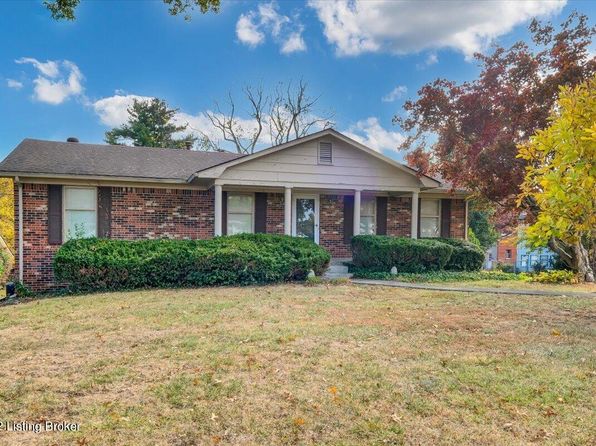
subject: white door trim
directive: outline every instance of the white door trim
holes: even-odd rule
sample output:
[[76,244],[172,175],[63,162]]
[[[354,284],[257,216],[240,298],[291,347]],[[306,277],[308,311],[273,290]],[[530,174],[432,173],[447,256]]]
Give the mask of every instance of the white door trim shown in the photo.
[[296,199],[315,199],[315,226],[314,231],[315,243],[319,244],[319,194],[292,194],[292,235],[296,237],[296,219],[297,215],[296,210]]

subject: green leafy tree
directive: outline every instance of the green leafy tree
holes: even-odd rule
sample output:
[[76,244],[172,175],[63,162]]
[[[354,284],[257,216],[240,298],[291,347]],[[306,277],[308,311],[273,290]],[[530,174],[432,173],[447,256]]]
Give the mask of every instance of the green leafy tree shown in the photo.
[[197,138],[191,134],[181,138],[176,138],[174,134],[185,131],[189,124],[178,125],[173,122],[177,109],[169,109],[166,102],[154,97],[151,101],[146,101],[134,99],[132,104],[128,109],[128,122],[119,127],[106,132],[105,141],[109,144],[125,144],[131,140],[133,146],[158,147],[177,149],[190,149],[195,142]]
[[486,205],[482,206],[476,202],[472,202],[469,211],[469,227],[472,231],[481,247],[486,250],[494,244],[498,239],[499,235],[495,227],[492,223],[491,220],[494,215],[494,209]]
[[518,199],[520,203],[529,198],[535,201],[540,210],[534,222],[526,228],[525,237],[531,246],[554,246],[562,261],[578,272],[580,279],[591,282],[595,281],[593,269],[596,233],[596,76],[574,87],[561,87],[559,98],[549,118],[550,124],[546,129],[540,130],[526,143],[519,146],[518,157],[527,162],[526,173]]
[[[190,20],[193,11],[197,9],[204,14],[210,11],[214,12],[218,12],[220,7],[220,0],[162,0],[164,4],[168,5],[168,11],[172,16],[183,15],[185,20]],[[58,20],[75,20],[75,10],[78,6],[81,0],[44,0],[43,3],[50,12],[53,19]]]

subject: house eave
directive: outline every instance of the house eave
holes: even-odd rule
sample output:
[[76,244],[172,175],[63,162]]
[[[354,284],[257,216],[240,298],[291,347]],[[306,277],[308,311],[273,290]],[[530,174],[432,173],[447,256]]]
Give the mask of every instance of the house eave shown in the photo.
[[52,179],[79,180],[102,181],[144,183],[183,184],[189,184],[186,180],[178,178],[162,178],[140,177],[130,177],[103,175],[77,174],[60,174],[33,172],[16,171],[0,171],[0,178],[13,178],[18,177],[22,179],[24,178],[35,179]]

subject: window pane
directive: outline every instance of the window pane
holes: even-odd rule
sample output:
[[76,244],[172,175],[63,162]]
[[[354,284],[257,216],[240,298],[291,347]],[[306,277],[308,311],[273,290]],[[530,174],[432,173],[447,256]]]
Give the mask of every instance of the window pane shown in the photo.
[[75,211],[67,210],[65,213],[65,237],[67,240],[73,238],[83,238],[96,236],[96,215],[95,211]]
[[316,204],[314,199],[306,198],[298,198],[296,201],[296,235],[300,237],[305,237],[315,241],[315,206]]
[[420,227],[421,237],[439,237],[439,217],[421,217],[420,222]]
[[420,206],[420,214],[423,216],[439,216],[439,200],[432,200],[422,199]]
[[228,213],[227,232],[228,235],[232,235],[242,233],[252,233],[252,214],[240,214]]
[[240,212],[253,213],[253,197],[249,195],[232,195],[228,194],[228,212]]
[[376,201],[375,197],[363,197],[361,200],[361,215],[368,216],[374,216],[375,214]]
[[360,221],[360,234],[364,234],[373,235],[376,233],[376,229],[375,218],[374,216],[361,216]]
[[95,210],[95,189],[87,188],[65,188],[65,209],[78,209]]

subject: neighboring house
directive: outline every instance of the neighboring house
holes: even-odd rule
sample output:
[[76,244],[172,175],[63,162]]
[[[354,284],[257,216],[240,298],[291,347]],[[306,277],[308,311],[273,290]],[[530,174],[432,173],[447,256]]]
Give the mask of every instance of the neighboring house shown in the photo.
[[438,181],[396,162],[332,129],[326,129],[308,136],[246,156],[229,153],[99,145],[24,139],[0,165],[0,176],[15,178],[15,221],[17,237],[17,270],[21,281],[36,290],[54,287],[52,265],[53,255],[63,242],[74,236],[95,236],[119,239],[168,238],[204,239],[219,235],[252,232],[284,234],[307,237],[324,247],[336,258],[351,258],[350,239],[355,234],[380,234],[409,237],[425,237],[438,236],[464,238],[467,232],[467,209],[464,191],[452,191]]
[[534,248],[534,249],[527,247],[523,241],[519,241],[517,249],[516,271],[527,272],[537,270],[538,268],[543,269],[552,269],[554,266],[556,255],[554,252],[547,248]]
[[554,252],[547,248],[530,248],[524,243],[522,235],[523,229],[521,225],[518,234],[512,234],[504,236],[496,243],[496,254],[497,252],[496,263],[503,264],[512,265],[516,272],[525,272],[532,271],[539,267],[543,269],[553,269],[556,256]]
[[509,234],[501,237],[497,242],[496,255],[497,253],[496,261],[501,264],[514,265],[516,264],[517,254],[517,250],[518,238],[516,234]]
[[493,269],[496,265],[497,260],[497,245],[495,244],[486,250],[485,255],[485,262],[483,268],[489,270]]

